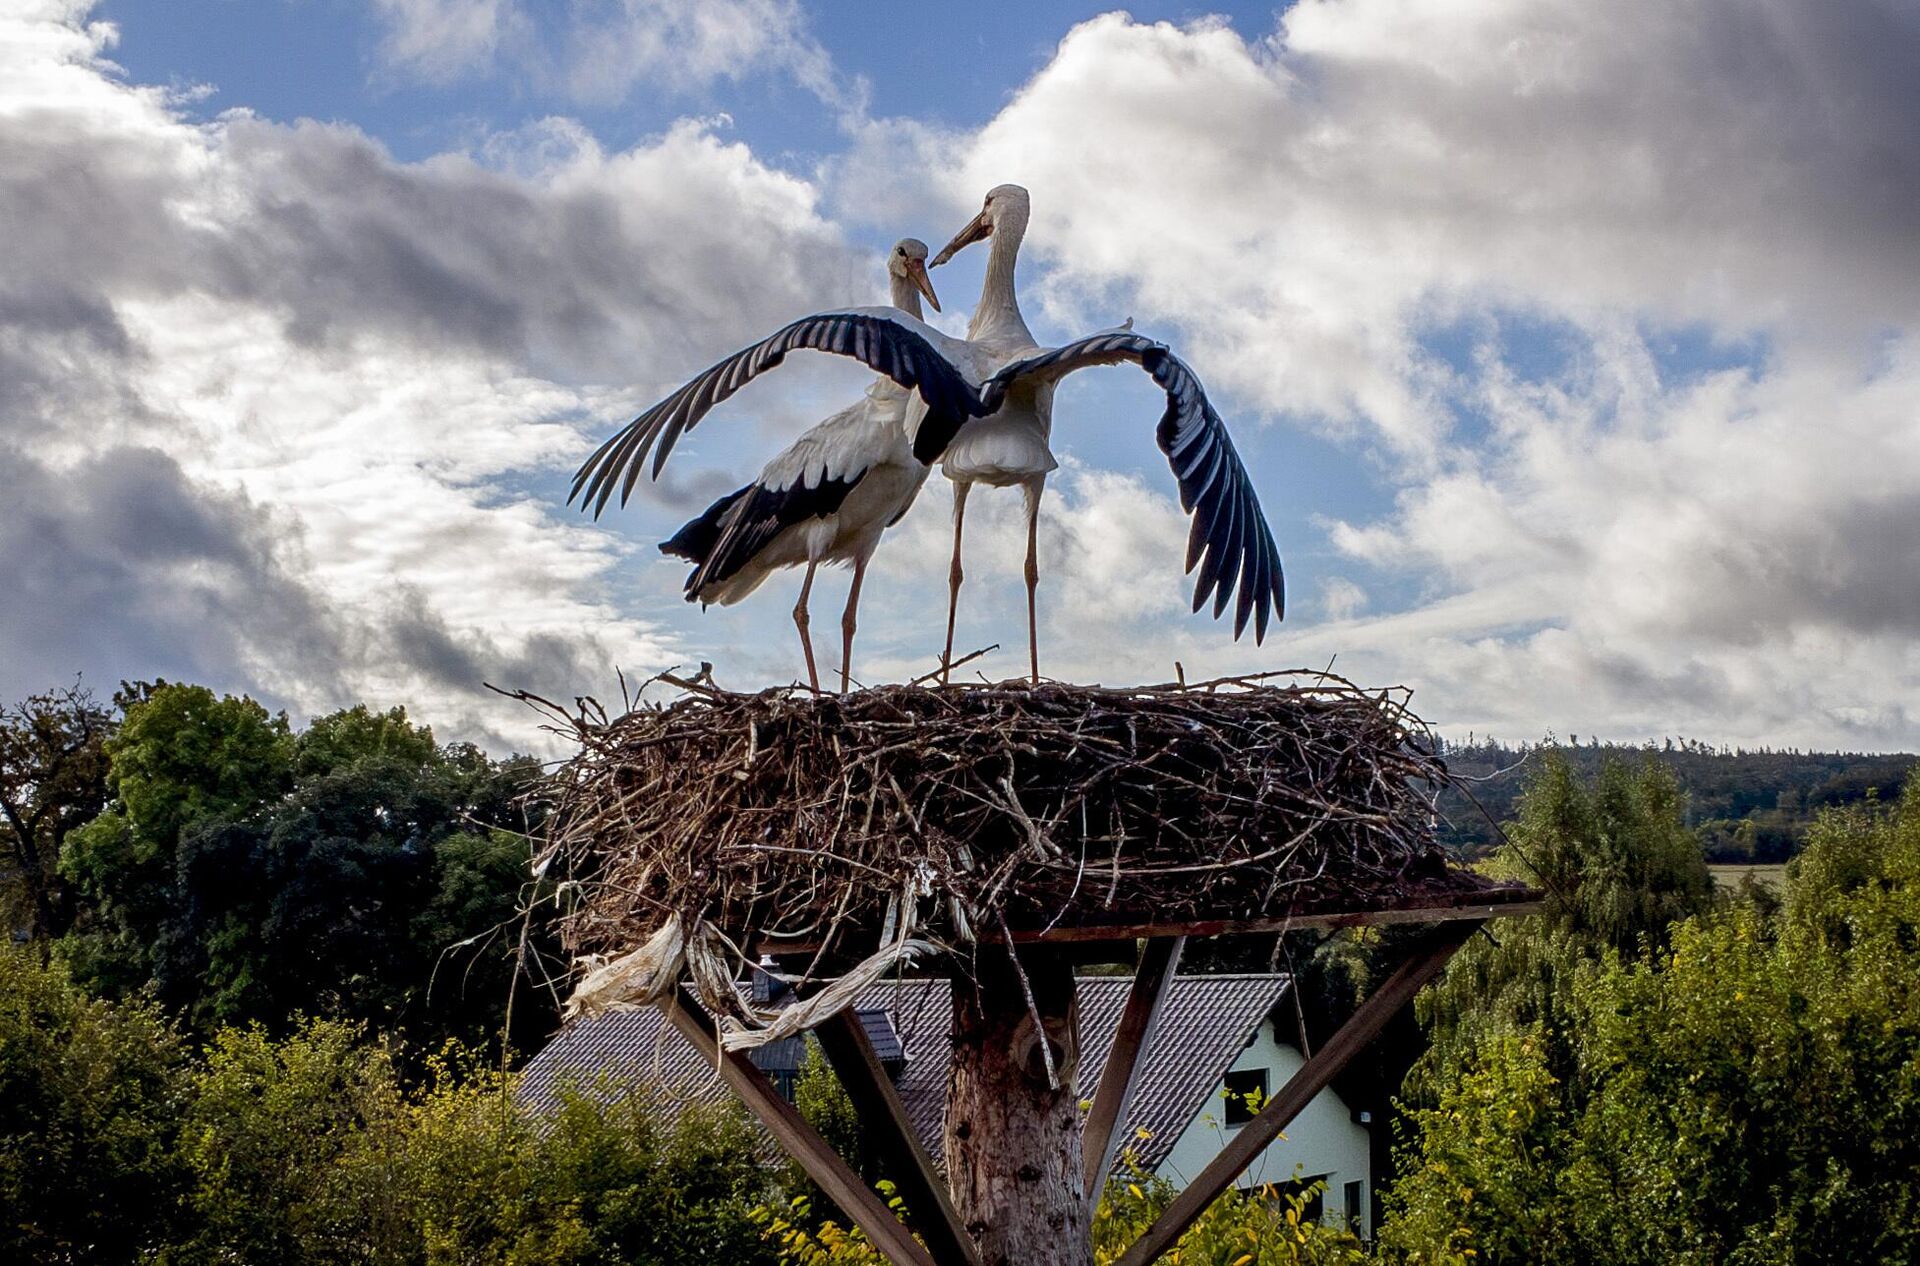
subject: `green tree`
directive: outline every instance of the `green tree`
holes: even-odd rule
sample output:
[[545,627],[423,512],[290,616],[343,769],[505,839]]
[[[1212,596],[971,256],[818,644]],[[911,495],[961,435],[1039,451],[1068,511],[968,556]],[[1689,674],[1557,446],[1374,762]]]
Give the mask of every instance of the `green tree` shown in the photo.
[[44,946],[67,931],[76,915],[76,893],[58,866],[67,835],[102,812],[109,800],[107,742],[115,729],[114,713],[98,704],[89,690],[77,685],[31,696],[0,711],[0,868],[0,902],[0,933],[24,925],[31,939]]
[[293,765],[295,776],[302,778],[331,773],[363,761],[378,760],[413,768],[425,767],[439,755],[431,728],[410,723],[404,708],[396,706],[383,713],[372,711],[364,705],[357,705],[316,719],[296,739]]
[[223,1031],[194,1082],[184,1148],[193,1176],[193,1235],[174,1246],[167,1260],[314,1264],[511,1262],[523,1266],[586,1266],[589,1262],[660,1266],[696,1260],[712,1266],[759,1266],[773,1259],[747,1214],[775,1191],[744,1111],[732,1103],[695,1105],[674,1117],[659,1112],[657,1094],[647,1084],[606,1082],[561,1092],[558,1108],[546,1119],[531,1118],[513,1100],[514,1080],[469,1049],[451,1043],[430,1059],[418,1087],[402,1089],[389,1045],[365,1042],[351,1025],[310,1021],[282,1040],[257,1027]]
[[85,996],[58,963],[46,967],[23,950],[0,947],[0,1260],[23,1263],[123,1263],[137,1260],[167,1240],[178,1224],[179,1200],[185,1177],[175,1156],[177,1112],[188,1052],[154,1006],[138,1001],[115,1005]]
[[[1313,1184],[1274,1200],[1250,1193],[1231,1190],[1212,1203],[1163,1260],[1185,1266],[1360,1266],[1368,1259],[1358,1239],[1345,1229],[1316,1221],[1308,1211],[1323,1185]],[[787,1266],[885,1266],[885,1260],[860,1229],[846,1225],[838,1217],[818,1218],[811,1198],[801,1194],[782,1206],[761,1206],[752,1216]],[[1139,1238],[1176,1195],[1175,1186],[1136,1167],[1128,1158],[1121,1173],[1109,1182],[1092,1218],[1093,1259],[1097,1266],[1113,1263]],[[907,1212],[889,1183],[879,1184],[897,1217]]]
[[1486,866],[1496,874],[1533,883],[1545,891],[1546,909],[1540,916],[1499,924],[1460,950],[1439,982],[1422,993],[1415,1007],[1430,1044],[1413,1068],[1410,1087],[1419,1097],[1463,1058],[1482,1048],[1494,1035],[1536,1028],[1544,1055],[1557,1078],[1567,1075],[1571,1053],[1561,1037],[1569,1029],[1573,978],[1580,970],[1613,958],[1659,951],[1674,921],[1711,908],[1714,894],[1698,841],[1684,825],[1685,800],[1670,769],[1650,758],[1633,767],[1609,759],[1588,787],[1559,755],[1548,755],[1521,801],[1517,820],[1506,825],[1507,841]]
[[[185,834],[177,857],[179,904],[155,972],[164,995],[188,1007],[203,1025],[260,1018],[276,1024],[298,1008],[356,1019],[408,1034],[428,1046],[451,1034],[475,1038],[499,1028],[511,979],[519,931],[516,913],[528,866],[527,840],[502,824],[525,766],[498,766],[471,749],[374,749],[343,759],[336,744],[330,761],[299,781],[289,796],[244,820],[213,823]],[[552,1007],[531,994],[522,1000],[527,1022],[550,1021]]]
[[1392,1257],[1415,1261],[1455,1260],[1471,1247],[1483,1262],[1736,1263],[1840,1262],[1901,1263],[1920,1258],[1920,823],[1920,785],[1911,779],[1898,806],[1859,805],[1822,814],[1795,864],[1779,915],[1739,902],[1676,923],[1656,952],[1630,958],[1611,951],[1563,977],[1556,1040],[1571,1058],[1551,1059],[1542,1022],[1496,1030],[1477,1050],[1462,1050],[1419,1110],[1405,1174],[1393,1188],[1383,1239]]
[[[377,713],[361,705],[319,718],[298,734],[251,700],[217,697],[206,688],[163,684],[127,692],[125,725],[107,749],[114,803],[69,839],[64,868],[91,901],[91,915],[63,946],[77,973],[102,993],[119,997],[148,984],[201,1031],[257,1020],[283,1032],[296,1010],[363,1021],[432,1045],[447,1035],[499,1035],[519,950],[551,951],[551,936],[542,925],[524,937],[518,917],[529,857],[520,798],[538,781],[538,766],[522,758],[498,763],[471,745],[437,746],[429,728],[412,724],[402,708]],[[553,1019],[552,997],[529,991],[516,1000],[516,1029],[531,1039]]]
[[60,871],[87,901],[89,915],[64,940],[63,949],[80,980],[108,996],[126,996],[155,977],[157,964],[173,952],[171,920],[180,907],[177,885],[177,854],[184,833],[207,823],[237,819],[279,798],[291,783],[292,738],[284,716],[271,716],[251,698],[220,697],[205,687],[162,683],[125,687],[117,698],[125,713],[118,733],[106,744],[114,802],[105,812],[67,836]]
[[384,1145],[403,1125],[402,1099],[388,1046],[364,1043],[357,1027],[335,1021],[312,1021],[278,1041],[259,1026],[224,1029],[216,1035],[191,1081],[181,1132],[181,1159],[192,1178],[188,1199],[191,1230],[164,1255],[169,1262],[231,1261],[264,1264],[355,1260],[380,1201],[393,1195],[392,1186],[369,1183],[367,1168],[346,1166],[345,1157]]

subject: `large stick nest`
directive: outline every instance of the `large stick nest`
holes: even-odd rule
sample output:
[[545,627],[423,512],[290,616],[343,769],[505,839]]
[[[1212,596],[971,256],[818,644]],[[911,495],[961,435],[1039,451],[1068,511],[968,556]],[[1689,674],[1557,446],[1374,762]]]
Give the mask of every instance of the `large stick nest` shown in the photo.
[[868,955],[882,942],[908,934],[949,945],[1043,927],[1281,917],[1317,910],[1374,910],[1474,883],[1450,870],[1433,834],[1433,794],[1447,776],[1424,724],[1408,710],[1404,691],[1368,692],[1327,674],[1296,675],[1277,685],[1257,678],[1120,690],[1059,685],[888,686],[835,697],[786,688],[742,695],[688,682],[679,698],[578,730],[583,750],[563,770],[545,865],[577,895],[563,931],[576,957],[630,952],[676,920],[675,936],[701,934],[743,960],[769,939],[809,945],[826,961]]

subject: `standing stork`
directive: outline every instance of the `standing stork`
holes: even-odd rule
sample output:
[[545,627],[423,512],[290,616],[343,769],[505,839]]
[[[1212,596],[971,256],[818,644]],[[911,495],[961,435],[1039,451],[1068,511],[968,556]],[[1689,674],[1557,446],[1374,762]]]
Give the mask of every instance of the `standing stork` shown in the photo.
[[[1130,361],[1144,369],[1165,392],[1167,405],[1155,432],[1191,521],[1185,570],[1196,575],[1193,611],[1211,601],[1216,619],[1237,596],[1233,633],[1237,640],[1251,618],[1258,643],[1269,621],[1285,612],[1281,560],[1252,485],[1223,423],[1191,369],[1165,346],[1125,328],[1100,332],[1053,349],[1039,348],[1020,317],[1013,293],[1014,262],[1028,218],[1028,194],[1008,184],[990,192],[982,211],[933,262],[939,263],[973,240],[995,238],[981,301],[967,339],[952,338],[896,307],[846,309],[809,315],[717,363],[637,418],[590,457],[576,477],[572,495],[592,503],[596,515],[618,489],[623,502],[645,468],[657,476],[679,438],[722,401],[796,350],[815,350],[855,358],[918,396],[908,402],[903,427],[913,458],[926,467],[953,455],[948,474],[956,479],[956,557],[950,572],[950,601],[957,601],[960,509],[970,482],[1021,485],[1028,497],[1028,580],[1031,672],[1038,679],[1036,516],[1046,474],[1056,467],[1049,445],[1053,389],[1061,377],[1079,368]],[[951,666],[952,607],[943,671]]]
[[[1257,643],[1264,638],[1269,598],[1276,618],[1284,615],[1284,583],[1278,553],[1231,442],[1191,371],[1162,345],[1131,332],[1131,324],[1044,351],[1028,329],[1016,300],[1016,259],[1030,219],[1030,196],[1025,188],[1008,183],[988,192],[981,210],[930,262],[938,267],[970,243],[992,239],[981,295],[967,331],[975,369],[988,385],[981,402],[995,406],[944,435],[922,426],[915,451],[932,452],[939,445],[941,470],[954,485],[952,558],[949,573],[950,602],[942,674],[951,666],[958,593],[963,580],[962,539],[967,497],[974,483],[1022,488],[1027,530],[1025,568],[1031,675],[1038,681],[1037,618],[1037,521],[1047,476],[1059,466],[1050,447],[1053,402],[1057,381],[1075,369],[1130,360],[1143,366],[1169,393],[1159,438],[1180,479],[1183,507],[1194,513],[1187,563],[1190,572],[1209,541],[1239,542],[1237,639],[1253,608]],[[1210,577],[1218,581],[1213,614],[1222,615],[1236,577],[1216,569],[1203,571],[1193,610],[1203,606]],[[1195,506],[1213,496],[1220,504]]]
[[[870,385],[863,398],[808,430],[766,465],[754,482],[724,496],[659,546],[663,553],[695,563],[684,587],[687,600],[728,605],[745,598],[776,570],[805,563],[806,571],[794,612],[811,687],[818,692],[819,682],[809,630],[808,603],[815,573],[820,563],[850,562],[853,575],[842,619],[841,691],[849,689],[851,649],[865,570],[883,532],[905,514],[930,472],[913,454],[903,426],[912,392],[884,375]],[[893,306],[918,319],[922,294],[937,312],[940,305],[926,273],[927,246],[915,238],[898,241],[887,257]]]
[[[1007,402],[991,415],[974,419],[959,429],[940,456],[941,471],[953,485],[953,546],[949,574],[950,602],[941,664],[944,683],[952,662],[959,589],[963,581],[962,546],[964,515],[973,484],[1021,488],[1027,529],[1026,580],[1031,676],[1038,681],[1037,620],[1037,521],[1047,476],[1059,466],[1049,446],[1056,376],[1031,376],[1009,390]],[[977,372],[991,373],[1032,354],[1040,349],[1019,311],[1015,289],[1016,257],[1030,217],[1030,196],[1021,185],[1001,185],[988,193],[981,212],[951,240],[931,262],[939,267],[965,246],[991,235],[993,242],[979,301],[972,315],[967,334]]]

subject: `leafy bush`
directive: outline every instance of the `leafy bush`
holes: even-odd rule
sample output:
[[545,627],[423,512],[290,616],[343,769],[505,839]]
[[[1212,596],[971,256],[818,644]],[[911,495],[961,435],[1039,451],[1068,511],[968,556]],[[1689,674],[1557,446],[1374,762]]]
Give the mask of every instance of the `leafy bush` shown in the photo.
[[24,950],[0,946],[0,1262],[110,1263],[131,1261],[166,1240],[176,1221],[185,1177],[174,1150],[187,1054],[177,1035],[151,1004],[137,1000],[118,1006],[86,997],[57,964],[47,968]]
[[[1662,951],[1635,960],[1609,954],[1568,974],[1551,1035],[1540,1021],[1510,1026],[1455,1062],[1430,1105],[1416,1110],[1406,1173],[1393,1189],[1382,1241],[1396,1260],[1451,1262],[1472,1248],[1484,1263],[1642,1263],[1909,1262],[1920,1258],[1920,782],[1911,779],[1900,805],[1828,811],[1812,828],[1806,853],[1793,865],[1778,918],[1741,903],[1673,924]],[[1549,1045],[1568,1053],[1556,1069]]]
[[[1231,1191],[1217,1199],[1162,1260],[1175,1266],[1348,1266],[1368,1260],[1359,1240],[1346,1231],[1312,1219],[1308,1208],[1321,1195],[1324,1184],[1316,1184],[1270,1199],[1254,1193]],[[816,1224],[809,1199],[797,1196],[784,1208],[762,1206],[753,1217],[788,1266],[886,1266],[885,1260],[860,1230],[831,1219]],[[1123,1158],[1123,1173],[1110,1181],[1092,1221],[1095,1266],[1110,1266],[1141,1236],[1177,1193],[1171,1183],[1142,1171],[1129,1155]],[[879,1184],[898,1217],[907,1213],[890,1183]]]
[[553,1115],[533,1118],[513,1101],[514,1078],[455,1043],[428,1059],[417,1085],[402,1081],[393,1047],[340,1020],[302,1020],[283,1038],[258,1025],[219,1030],[196,1057],[150,1003],[90,1000],[55,966],[9,949],[0,958],[0,1261],[28,1263],[209,1263],[430,1266],[502,1262],[525,1266],[662,1266],[694,1260],[705,1266],[771,1266],[778,1256],[751,1221],[751,1210],[786,1197],[742,1108],[730,1102],[663,1114],[650,1087],[609,1083],[564,1092]]

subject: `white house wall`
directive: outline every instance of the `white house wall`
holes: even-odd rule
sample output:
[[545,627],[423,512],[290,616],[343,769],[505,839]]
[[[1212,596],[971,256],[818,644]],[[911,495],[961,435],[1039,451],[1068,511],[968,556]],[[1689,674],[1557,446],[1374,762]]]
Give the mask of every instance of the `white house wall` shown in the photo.
[[[1317,1095],[1282,1134],[1259,1155],[1237,1182],[1241,1188],[1325,1175],[1327,1187],[1321,1201],[1328,1221],[1344,1221],[1346,1182],[1361,1182],[1361,1234],[1370,1235],[1371,1191],[1369,1133],[1352,1119],[1348,1107],[1335,1091],[1328,1089]],[[1214,1091],[1208,1105],[1190,1122],[1155,1172],[1181,1187],[1206,1166],[1240,1127],[1225,1126],[1224,1080]],[[1234,1071],[1266,1070],[1268,1094],[1274,1093],[1305,1063],[1299,1051],[1278,1041],[1273,1024],[1265,1022],[1231,1066]]]

